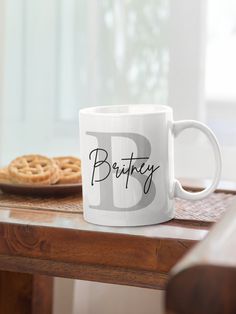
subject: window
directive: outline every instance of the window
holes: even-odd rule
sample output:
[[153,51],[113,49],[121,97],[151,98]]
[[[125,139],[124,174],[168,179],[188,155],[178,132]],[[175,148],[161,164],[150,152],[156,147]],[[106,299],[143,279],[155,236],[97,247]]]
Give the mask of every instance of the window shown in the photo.
[[[159,103],[171,105],[174,109],[175,119],[197,119],[208,123],[216,133],[223,147],[224,169],[223,178],[234,179],[236,174],[232,173],[233,161],[236,156],[235,99],[234,80],[236,63],[234,59],[235,37],[236,6],[233,0],[197,0],[146,0],[125,1],[97,0],[39,0],[5,0],[1,14],[4,18],[0,21],[2,31],[0,40],[1,48],[0,66],[3,75],[2,94],[0,107],[1,117],[0,159],[2,164],[22,153],[40,152],[51,155],[79,153],[78,122],[78,109],[82,107],[102,104],[109,105],[123,103]],[[187,176],[210,177],[211,160],[207,156],[211,154],[202,137],[193,132],[196,141],[190,143],[186,134],[176,140],[176,176]],[[196,154],[199,149],[202,153]]]

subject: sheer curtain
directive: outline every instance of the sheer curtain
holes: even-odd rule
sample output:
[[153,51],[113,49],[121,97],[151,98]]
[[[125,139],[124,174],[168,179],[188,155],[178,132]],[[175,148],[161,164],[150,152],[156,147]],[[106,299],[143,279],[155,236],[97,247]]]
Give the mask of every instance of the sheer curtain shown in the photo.
[[82,107],[101,104],[111,105],[117,103],[160,102],[167,103],[167,83],[168,61],[167,25],[169,13],[168,2],[164,0],[159,1],[151,0],[144,5],[141,1],[131,2],[127,1],[61,0],[40,1],[18,0],[5,1],[6,24],[4,45],[5,57],[4,68],[5,84],[3,106],[4,122],[4,133],[7,144],[2,155],[2,161],[5,162],[16,154],[35,151],[51,154],[70,153],[78,153],[78,109]]
[[[3,165],[18,154],[37,152],[53,155],[68,153],[79,155],[78,122],[78,109],[87,106],[129,103],[158,103],[167,104],[173,107],[175,119],[199,119],[209,124],[216,132],[224,148],[225,165],[222,176],[226,179],[234,179],[235,175],[231,171],[233,164],[232,156],[236,157],[235,146],[236,133],[234,119],[235,108],[234,85],[234,53],[235,5],[233,0],[204,1],[184,0],[149,0],[145,1],[107,0],[40,0],[1,0],[3,4],[1,26],[1,65],[2,69],[1,100],[1,141],[0,160]],[[203,137],[193,132],[195,147],[188,145],[190,135],[182,136],[176,142],[176,176],[210,177],[212,160],[206,156],[212,156]],[[202,152],[197,160],[195,151]],[[193,163],[199,166],[192,167]]]

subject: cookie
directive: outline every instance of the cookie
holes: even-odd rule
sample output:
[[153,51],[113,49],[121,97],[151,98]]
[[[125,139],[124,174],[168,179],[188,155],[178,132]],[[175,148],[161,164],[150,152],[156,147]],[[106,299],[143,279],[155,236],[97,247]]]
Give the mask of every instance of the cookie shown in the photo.
[[14,183],[25,184],[29,184],[46,185],[55,184],[60,178],[60,172],[59,168],[57,164],[54,160],[44,156],[38,155],[25,155],[17,158],[11,162],[8,168],[10,177],[10,180]]
[[58,182],[58,184],[67,184],[80,183],[81,181],[81,161],[79,158],[73,157],[67,156],[69,157],[55,157],[54,159],[58,165],[60,169],[60,178]]
[[8,167],[3,167],[5,168],[1,168],[0,171],[0,183],[10,183],[10,178],[9,174]]

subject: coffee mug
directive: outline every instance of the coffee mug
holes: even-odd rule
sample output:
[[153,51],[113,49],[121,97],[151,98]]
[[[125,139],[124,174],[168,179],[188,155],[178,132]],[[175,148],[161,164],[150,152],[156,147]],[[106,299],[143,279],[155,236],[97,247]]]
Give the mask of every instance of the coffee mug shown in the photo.
[[[193,120],[173,121],[172,109],[168,106],[154,105],[121,105],[115,106],[90,107],[80,110],[80,139],[82,167],[83,201],[84,219],[89,222],[100,225],[119,226],[137,226],[161,223],[174,218],[174,197],[179,197],[188,200],[200,200],[206,197],[215,190],[220,178],[221,168],[221,156],[219,146],[216,138],[212,132],[206,125]],[[185,128],[196,128],[203,132],[209,139],[214,152],[216,167],[214,178],[211,185],[201,192],[192,193],[183,189],[179,181],[174,178],[174,172],[173,139]]]

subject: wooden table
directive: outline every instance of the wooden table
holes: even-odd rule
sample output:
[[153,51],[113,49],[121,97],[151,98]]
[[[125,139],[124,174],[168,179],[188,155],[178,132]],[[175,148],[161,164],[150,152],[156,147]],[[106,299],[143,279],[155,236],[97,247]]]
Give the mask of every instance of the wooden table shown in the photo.
[[57,212],[18,208],[0,207],[0,313],[8,314],[37,313],[45,314],[51,313],[52,305],[52,282],[53,276],[72,278],[100,282],[126,285],[156,289],[163,289],[166,284],[169,271],[184,254],[197,242],[203,239],[208,232],[209,226],[205,224],[198,224],[178,223],[173,221],[159,225],[143,227],[122,228],[104,227],[89,224],[84,221],[82,215],[77,213]]

